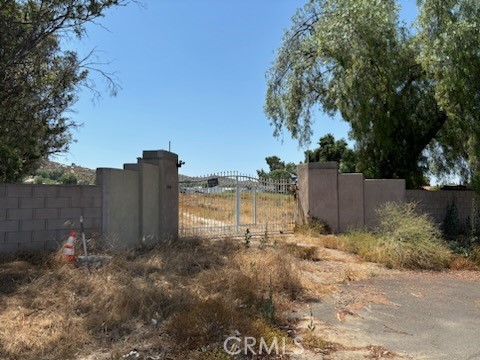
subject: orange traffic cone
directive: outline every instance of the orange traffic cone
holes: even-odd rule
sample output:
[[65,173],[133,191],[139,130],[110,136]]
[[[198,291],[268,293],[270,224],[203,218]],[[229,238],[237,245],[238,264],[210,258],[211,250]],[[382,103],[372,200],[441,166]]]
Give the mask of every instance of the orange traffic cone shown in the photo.
[[75,238],[76,235],[74,230],[71,230],[68,238],[66,244],[65,244],[63,253],[67,261],[67,262],[71,263],[74,262],[75,258],[74,244]]

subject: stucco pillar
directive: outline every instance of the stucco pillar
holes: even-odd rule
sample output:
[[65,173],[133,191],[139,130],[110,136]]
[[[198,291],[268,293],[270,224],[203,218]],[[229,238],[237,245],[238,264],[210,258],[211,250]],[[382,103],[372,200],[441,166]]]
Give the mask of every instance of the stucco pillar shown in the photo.
[[[178,179],[178,155],[174,153],[162,150],[155,150],[153,151],[143,151],[143,157],[138,161],[142,164],[149,164],[158,166],[158,176],[155,177],[158,184],[158,215],[159,219],[158,224],[158,236],[160,240],[175,239],[178,237],[179,216],[179,202]],[[143,196],[149,197],[148,193]]]
[[300,218],[307,219],[313,217],[327,222],[330,226],[333,232],[338,232],[339,228],[339,212],[338,189],[338,163],[334,162],[325,162],[323,163],[314,163],[300,164],[298,167],[298,177]]

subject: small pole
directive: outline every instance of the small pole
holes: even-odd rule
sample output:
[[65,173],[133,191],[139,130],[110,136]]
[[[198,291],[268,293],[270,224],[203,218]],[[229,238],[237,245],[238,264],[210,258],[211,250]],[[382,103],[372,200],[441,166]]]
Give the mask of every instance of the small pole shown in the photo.
[[256,200],[257,196],[257,191],[255,187],[253,190],[253,219],[254,225],[257,225],[257,204]]
[[167,151],[171,152],[171,142],[169,139],[169,150]]
[[88,255],[87,250],[85,235],[84,229],[83,216],[80,216],[80,224],[81,230],[82,240],[84,251],[85,259],[87,266],[88,270],[90,271]]

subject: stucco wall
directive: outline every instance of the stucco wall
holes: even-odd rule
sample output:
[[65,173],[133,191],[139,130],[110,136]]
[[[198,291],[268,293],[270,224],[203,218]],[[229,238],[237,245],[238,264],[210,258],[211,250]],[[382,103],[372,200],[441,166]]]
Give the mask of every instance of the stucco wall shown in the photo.
[[375,227],[378,223],[378,216],[376,212],[381,205],[390,202],[401,202],[405,201],[405,180],[401,179],[367,179],[364,183],[365,205],[364,204],[365,220],[365,225],[368,227]]
[[472,201],[475,195],[475,191],[469,190],[439,190],[435,191],[419,190],[406,190],[406,200],[417,202],[419,209],[427,213],[440,225],[444,222],[447,205],[454,201],[458,211],[459,224],[464,231],[465,229],[466,222],[471,213]]
[[339,231],[342,232],[352,229],[363,227],[365,223],[364,206],[364,178],[363,174],[339,174],[338,179],[339,213]]

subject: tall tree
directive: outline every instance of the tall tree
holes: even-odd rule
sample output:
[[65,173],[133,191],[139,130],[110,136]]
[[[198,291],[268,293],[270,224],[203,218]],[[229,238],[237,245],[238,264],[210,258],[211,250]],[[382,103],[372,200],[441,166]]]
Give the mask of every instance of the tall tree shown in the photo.
[[271,157],[266,157],[265,160],[267,163],[269,167],[270,171],[278,170],[286,168],[285,167],[285,162],[281,161],[281,159],[277,156],[269,156]]
[[287,163],[283,161],[277,156],[271,156],[264,158],[269,167],[269,173],[262,169],[257,170],[257,175],[261,178],[276,180],[284,179],[285,180],[290,180],[293,174],[297,173],[296,166],[293,162]]
[[[108,8],[127,4],[128,0],[3,0],[0,4],[0,182],[15,182],[33,170],[39,160],[51,154],[66,151],[72,139],[71,131],[77,124],[65,114],[76,101],[79,86],[88,84],[88,71],[92,69],[89,63],[89,57],[81,58],[76,52],[63,50],[61,42],[69,37],[82,37],[85,33],[85,25],[103,16]],[[108,74],[103,73],[114,87],[112,79]]]
[[405,178],[409,187],[423,185],[425,173],[429,170],[439,175],[457,172],[470,181],[476,169],[475,147],[478,142],[478,99],[480,92],[480,76],[478,70],[480,55],[480,29],[479,2],[474,0],[425,0],[419,2],[420,12],[418,29],[412,33],[399,20],[397,1],[391,0],[311,0],[294,15],[292,27],[286,33],[276,61],[269,72],[265,111],[275,127],[276,136],[285,128],[302,144],[308,142],[312,133],[313,115],[317,106],[330,115],[338,114],[351,125],[350,137],[355,141],[355,149],[358,156],[358,169],[371,177]]
[[330,133],[320,138],[318,143],[319,147],[313,150],[309,150],[305,151],[305,162],[319,162],[334,161],[339,163],[339,170],[344,173],[356,171],[356,165],[357,157],[354,151],[348,148],[348,144],[344,139],[336,140],[333,135]]

